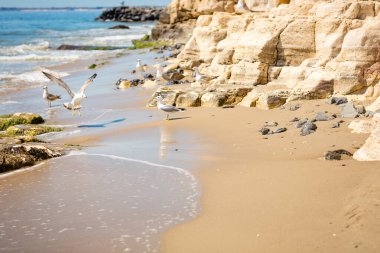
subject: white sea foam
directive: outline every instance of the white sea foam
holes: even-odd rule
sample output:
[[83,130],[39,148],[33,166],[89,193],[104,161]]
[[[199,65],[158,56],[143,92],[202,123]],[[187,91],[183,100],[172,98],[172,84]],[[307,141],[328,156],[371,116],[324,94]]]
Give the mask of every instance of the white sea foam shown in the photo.
[[[47,82],[50,80],[45,76],[43,75],[41,71],[46,69],[41,68],[40,69],[20,74],[10,74],[6,73],[4,74],[0,74],[0,80],[24,82],[37,83],[43,82]],[[58,77],[64,77],[69,75],[68,73],[48,70],[48,72]]]
[[0,47],[0,54],[3,55],[13,55],[20,54],[28,52],[43,51],[48,49],[50,45],[51,44],[47,41],[42,41],[35,44],[23,44],[15,46],[8,46]]
[[1,102],[1,104],[5,105],[10,104],[17,104],[21,102],[15,101],[10,100],[8,101]]

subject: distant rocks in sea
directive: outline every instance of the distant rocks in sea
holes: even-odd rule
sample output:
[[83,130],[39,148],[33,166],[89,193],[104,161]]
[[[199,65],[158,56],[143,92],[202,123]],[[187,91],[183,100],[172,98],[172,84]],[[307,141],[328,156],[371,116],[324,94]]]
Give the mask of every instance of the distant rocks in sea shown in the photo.
[[117,26],[113,26],[108,29],[130,29],[130,27],[125,25],[115,25]]
[[100,16],[95,19],[98,21],[109,21],[130,22],[137,22],[154,21],[159,20],[160,15],[163,11],[163,8],[155,7],[134,7],[124,6],[122,7],[113,7],[115,8],[105,10]]

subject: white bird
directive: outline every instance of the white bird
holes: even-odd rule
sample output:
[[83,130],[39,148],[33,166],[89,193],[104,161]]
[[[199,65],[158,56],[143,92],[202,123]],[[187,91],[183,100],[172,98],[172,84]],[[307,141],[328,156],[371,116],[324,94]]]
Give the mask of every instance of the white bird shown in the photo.
[[157,80],[161,80],[163,76],[162,68],[161,65],[157,64],[156,66],[155,64],[156,70],[156,78]]
[[141,59],[137,59],[136,70],[137,71],[144,72],[144,66],[142,64]]
[[158,109],[163,111],[167,113],[166,121],[167,120],[169,120],[169,113],[182,112],[186,110],[183,108],[178,108],[174,106],[170,105],[166,105],[162,103],[163,98],[161,96],[157,96],[157,107]]
[[195,76],[195,81],[200,82],[209,80],[208,79],[208,77],[206,75],[200,74],[198,68],[196,67],[194,68]]
[[43,93],[43,98],[48,102],[48,106],[51,107],[51,102],[52,102],[58,99],[61,99],[61,96],[57,95],[54,95],[48,92],[48,88],[49,87],[45,86],[43,88],[44,92]]
[[83,98],[87,98],[87,97],[84,92],[87,88],[93,81],[96,78],[97,74],[92,75],[82,86],[78,92],[73,92],[67,84],[62,80],[48,73],[42,71],[42,73],[52,81],[65,89],[72,98],[71,102],[63,104],[65,108],[72,111],[72,115],[74,116],[75,115],[75,111],[78,110],[78,115],[80,116],[81,115],[80,111],[81,107],[81,102]]
[[272,7],[271,0],[267,0],[267,4],[266,7],[269,11]]
[[243,12],[250,11],[244,0],[239,0],[236,6],[235,11],[238,12]]

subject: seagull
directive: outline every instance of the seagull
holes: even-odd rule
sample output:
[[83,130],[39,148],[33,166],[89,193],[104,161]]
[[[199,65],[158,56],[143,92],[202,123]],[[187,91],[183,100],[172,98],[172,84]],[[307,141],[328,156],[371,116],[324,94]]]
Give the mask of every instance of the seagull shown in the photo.
[[144,72],[144,66],[142,64],[141,59],[137,59],[136,70],[137,71]]
[[235,11],[238,12],[243,12],[250,11],[246,4],[244,0],[239,0],[236,6]]
[[97,74],[92,75],[82,86],[78,92],[73,92],[67,84],[62,80],[48,73],[42,71],[42,73],[52,81],[57,84],[64,88],[72,98],[71,102],[63,104],[65,108],[72,111],[72,115],[74,116],[75,115],[75,111],[78,110],[78,115],[80,116],[81,115],[80,111],[81,107],[81,102],[83,98],[87,98],[87,97],[84,92],[86,89],[93,81],[96,78]]
[[162,69],[161,65],[157,64],[156,66],[155,64],[156,70],[156,78],[157,80],[161,80],[163,76]]
[[197,67],[194,68],[195,76],[195,81],[200,82],[209,80],[208,79],[208,77],[206,75],[200,74]]
[[157,96],[157,107],[158,109],[163,111],[167,113],[167,114],[166,120],[169,120],[169,114],[172,113],[185,111],[185,109],[183,108],[178,108],[174,106],[170,105],[166,105],[162,103],[163,98],[161,96]]
[[61,99],[61,96],[59,95],[54,95],[48,92],[48,88],[49,87],[45,86],[43,88],[44,92],[43,93],[43,98],[48,101],[48,106],[51,107],[51,102],[52,102],[58,99]]
[[271,1],[269,0],[267,0],[267,4],[266,7],[268,10],[272,8]]

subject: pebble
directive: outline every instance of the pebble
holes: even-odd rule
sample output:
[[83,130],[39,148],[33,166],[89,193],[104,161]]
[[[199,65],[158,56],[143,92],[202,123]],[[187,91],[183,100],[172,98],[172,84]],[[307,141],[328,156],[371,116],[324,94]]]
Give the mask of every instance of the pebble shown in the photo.
[[343,149],[339,149],[339,150],[330,151],[326,152],[325,156],[325,160],[341,160],[343,155],[350,157],[353,155],[353,154],[348,151],[347,151]]
[[301,131],[301,136],[305,136],[315,132],[317,128],[317,125],[314,123],[310,121],[305,122],[302,126]]
[[275,133],[280,133],[288,131],[287,130],[287,128],[279,128],[273,132],[273,133],[277,134]]

